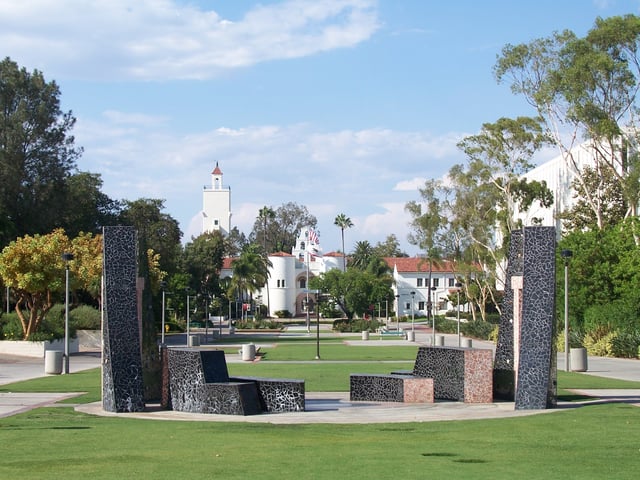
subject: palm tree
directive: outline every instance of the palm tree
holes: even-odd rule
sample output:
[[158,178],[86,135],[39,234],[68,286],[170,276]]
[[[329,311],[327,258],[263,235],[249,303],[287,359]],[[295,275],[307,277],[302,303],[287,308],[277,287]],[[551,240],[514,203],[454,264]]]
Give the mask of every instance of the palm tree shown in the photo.
[[344,241],[344,229],[353,227],[353,224],[350,218],[343,213],[337,215],[334,221],[334,225],[338,226],[341,230],[342,243],[343,261],[343,271],[346,271],[346,259]]
[[269,269],[272,265],[268,258],[261,254],[260,247],[256,244],[249,244],[243,250],[239,257],[234,260],[232,264],[232,278],[227,293],[230,298],[236,291],[241,300],[249,296],[264,286],[270,275]]
[[[272,208],[265,206],[259,210],[259,214],[258,218],[262,220],[263,224],[263,242],[264,254],[268,260],[267,239],[267,226],[268,220],[273,220],[276,216],[275,212]],[[266,282],[267,300],[267,317],[270,317],[270,294],[268,281]]]

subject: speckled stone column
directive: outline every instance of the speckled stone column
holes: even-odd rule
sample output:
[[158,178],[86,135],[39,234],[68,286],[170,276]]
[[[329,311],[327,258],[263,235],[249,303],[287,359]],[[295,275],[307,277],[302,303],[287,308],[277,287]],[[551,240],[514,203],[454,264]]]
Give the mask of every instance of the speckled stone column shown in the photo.
[[555,305],[555,262],[556,232],[554,227],[524,227],[524,241],[522,307],[522,322],[519,339],[519,357],[515,397],[515,409],[545,409],[556,405],[556,380],[555,351],[553,342]]
[[523,267],[523,230],[516,230],[511,233],[505,282],[498,338],[496,347],[494,371],[494,398],[513,401],[515,396],[514,348],[513,307],[513,300],[512,277],[522,275]]
[[136,232],[133,227],[104,227],[103,232],[104,321],[103,326],[103,367],[102,371],[103,403],[103,410],[117,413],[143,411],[145,407],[142,371],[141,348],[138,318],[136,285],[137,275]]

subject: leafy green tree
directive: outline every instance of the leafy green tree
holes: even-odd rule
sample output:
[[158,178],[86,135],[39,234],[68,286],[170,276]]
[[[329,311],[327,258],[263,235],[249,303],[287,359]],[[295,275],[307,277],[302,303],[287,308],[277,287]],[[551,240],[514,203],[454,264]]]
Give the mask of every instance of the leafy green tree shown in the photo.
[[353,223],[350,218],[343,213],[339,213],[334,220],[334,225],[341,229],[341,235],[343,258],[343,271],[346,271],[346,255],[344,237],[344,230],[353,227]]
[[26,235],[17,239],[4,248],[0,256],[0,275],[5,285],[11,288],[16,298],[15,309],[23,328],[23,339],[28,339],[37,331],[48,311],[53,307],[56,297],[65,290],[65,262],[62,258],[62,253],[68,252],[71,246],[68,238],[61,228],[47,235]]
[[160,256],[160,269],[169,274],[176,272],[181,248],[180,241],[182,234],[179,228],[179,223],[167,213],[163,213],[164,207],[164,200],[158,199],[148,199],[143,198],[133,201],[124,201],[124,206],[120,216],[120,222],[125,225],[130,225],[136,227],[141,252],[145,252],[150,248]]
[[598,229],[606,226],[606,203],[589,184],[574,149],[577,143],[587,139],[598,171],[598,165],[607,165],[625,191],[629,218],[637,215],[638,196],[637,173],[633,173],[636,185],[628,185],[627,181],[632,165],[628,161],[628,146],[638,143],[635,137],[624,132],[638,132],[637,114],[638,102],[637,93],[640,86],[640,59],[638,47],[640,40],[640,18],[632,14],[596,20],[595,25],[583,39],[568,30],[524,44],[504,46],[494,70],[497,82],[509,81],[513,93],[521,95],[534,107],[544,123],[546,131],[558,146],[568,166],[577,173],[576,178],[581,184],[585,204],[592,209]]
[[344,313],[347,318],[351,320],[355,316],[364,316],[369,310],[370,305],[387,300],[392,302],[393,298],[391,287],[393,279],[389,274],[379,277],[372,273],[353,268],[343,272],[338,269],[333,269],[310,280],[310,287],[321,291],[329,295],[337,305]]
[[563,219],[563,227],[569,231],[580,231],[598,229],[598,221],[593,210],[585,200],[583,185],[591,191],[596,191],[603,203],[603,227],[609,227],[619,224],[624,218],[627,211],[626,203],[622,185],[616,181],[608,165],[597,165],[596,168],[585,167],[583,171],[583,182],[573,181],[572,186],[574,192],[574,205],[568,210],[558,216]]
[[400,244],[395,234],[391,234],[386,237],[385,242],[378,242],[374,247],[374,254],[381,258],[390,257],[408,257],[408,254],[400,249]]
[[75,206],[67,203],[67,181],[82,150],[74,146],[74,138],[70,133],[76,121],[71,112],[63,112],[60,107],[60,90],[54,81],[47,82],[40,71],[28,72],[25,68],[21,68],[8,57],[0,62],[0,246],[7,245],[9,241],[20,235],[44,234],[62,225],[62,212]]
[[[262,221],[263,225],[263,243],[264,255],[268,257],[269,252],[267,249],[267,237],[268,225],[269,221],[273,221],[276,215],[275,211],[269,207],[265,206],[261,209],[260,209],[258,218]],[[266,282],[266,290],[267,296],[266,309],[268,315],[270,311],[270,297],[269,282]]]
[[226,239],[226,256],[233,257],[238,256],[245,246],[249,243],[244,233],[240,232],[238,228],[235,226],[232,227],[230,232]]
[[209,295],[219,293],[219,273],[223,264],[223,260],[226,249],[225,241],[224,237],[220,231],[206,232],[195,238],[184,246],[183,261],[185,270],[189,273],[192,283],[191,287],[195,290]]
[[59,212],[63,227],[69,236],[73,237],[83,232],[100,233],[103,226],[117,224],[121,208],[121,203],[111,199],[101,191],[103,184],[100,174],[85,172],[78,172],[69,176],[66,183],[67,187],[66,192],[65,208]]
[[273,218],[269,215],[266,219],[259,215],[255,220],[252,231],[249,237],[249,242],[262,243],[268,253],[272,253],[280,251],[290,253],[295,245],[297,237],[302,228],[307,226],[316,228],[317,222],[316,217],[310,214],[305,206],[302,206],[293,202],[288,202],[275,209],[265,206],[261,211],[265,209],[274,211],[275,215]]

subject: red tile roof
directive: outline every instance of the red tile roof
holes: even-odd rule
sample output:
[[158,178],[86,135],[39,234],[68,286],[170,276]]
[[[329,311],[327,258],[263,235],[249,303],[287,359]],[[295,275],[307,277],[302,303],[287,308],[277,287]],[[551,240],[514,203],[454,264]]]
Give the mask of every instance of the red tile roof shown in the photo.
[[[429,259],[422,257],[385,257],[384,260],[391,269],[397,268],[398,273],[417,272],[429,272]],[[446,260],[432,260],[432,272],[454,272],[455,270],[453,262]]]

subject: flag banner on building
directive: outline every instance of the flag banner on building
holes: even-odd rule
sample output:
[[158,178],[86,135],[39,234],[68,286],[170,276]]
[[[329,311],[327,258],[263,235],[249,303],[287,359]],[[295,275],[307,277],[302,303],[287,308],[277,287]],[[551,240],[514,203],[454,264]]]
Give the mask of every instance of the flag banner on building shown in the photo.
[[313,228],[308,229],[308,243],[306,247],[306,251],[311,255],[312,259],[315,257],[322,257],[323,255],[321,247],[319,245],[319,238],[317,234]]
[[313,228],[308,229],[308,239],[309,243],[316,245],[319,245],[319,238],[317,234]]

